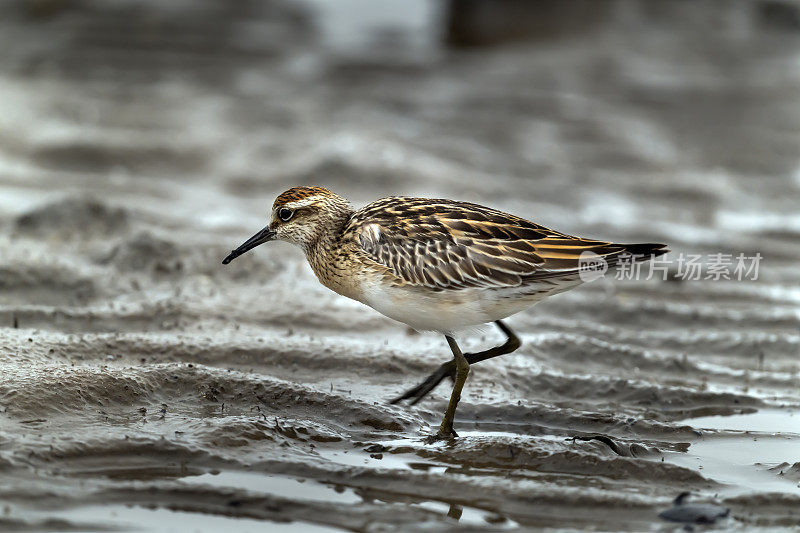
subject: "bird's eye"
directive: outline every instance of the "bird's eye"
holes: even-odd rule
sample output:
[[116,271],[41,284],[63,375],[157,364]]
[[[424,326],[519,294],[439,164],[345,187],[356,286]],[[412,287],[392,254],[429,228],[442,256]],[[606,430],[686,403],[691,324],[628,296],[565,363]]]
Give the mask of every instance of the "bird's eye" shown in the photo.
[[294,213],[291,209],[285,208],[281,208],[278,213],[279,218],[283,221],[285,222],[291,219]]

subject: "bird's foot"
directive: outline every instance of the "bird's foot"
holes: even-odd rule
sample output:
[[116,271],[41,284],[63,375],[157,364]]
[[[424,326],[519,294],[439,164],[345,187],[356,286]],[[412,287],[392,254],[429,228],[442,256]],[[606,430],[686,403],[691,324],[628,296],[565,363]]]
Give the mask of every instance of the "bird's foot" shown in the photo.
[[428,436],[423,439],[424,444],[433,444],[440,441],[447,440],[453,440],[459,436],[451,426],[449,432],[440,428],[438,432],[434,434]]
[[455,378],[456,366],[454,361],[448,361],[440,366],[421,383],[405,392],[405,393],[390,401],[391,404],[396,404],[404,400],[411,400],[408,405],[414,405],[420,401],[432,391],[446,377]]

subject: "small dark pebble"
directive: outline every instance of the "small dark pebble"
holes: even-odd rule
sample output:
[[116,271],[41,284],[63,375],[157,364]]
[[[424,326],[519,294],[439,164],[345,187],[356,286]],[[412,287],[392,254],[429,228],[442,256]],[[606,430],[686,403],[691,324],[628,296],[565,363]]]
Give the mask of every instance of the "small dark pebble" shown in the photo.
[[383,454],[379,453],[373,453],[375,454],[370,454],[370,457],[374,459],[378,459],[379,460],[383,458]]

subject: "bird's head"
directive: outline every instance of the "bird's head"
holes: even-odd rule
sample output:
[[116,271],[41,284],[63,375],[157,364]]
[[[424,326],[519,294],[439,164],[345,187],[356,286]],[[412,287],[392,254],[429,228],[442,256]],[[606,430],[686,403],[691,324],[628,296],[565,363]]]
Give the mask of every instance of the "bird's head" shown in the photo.
[[227,264],[237,257],[265,242],[279,240],[295,244],[306,250],[328,232],[336,231],[352,212],[352,208],[346,199],[322,187],[294,187],[277,196],[271,210],[269,224],[233,251],[223,260],[223,264]]

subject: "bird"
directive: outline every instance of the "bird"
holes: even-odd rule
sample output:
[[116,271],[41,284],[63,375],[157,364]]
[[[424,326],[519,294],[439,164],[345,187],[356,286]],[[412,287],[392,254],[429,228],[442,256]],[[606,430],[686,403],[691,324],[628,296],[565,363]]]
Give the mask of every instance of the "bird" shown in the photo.
[[[518,350],[522,340],[502,321],[547,297],[573,288],[586,281],[586,270],[607,269],[627,260],[644,260],[667,253],[666,245],[653,243],[622,244],[573,236],[547,228],[518,216],[470,202],[402,196],[384,197],[357,210],[343,197],[321,186],[292,187],[276,197],[270,212],[269,224],[232,251],[221,263],[227,264],[255,247],[274,240],[284,241],[300,247],[319,282],[336,293],[365,304],[387,317],[421,331],[433,331],[443,335],[453,355],[418,385],[390,401],[395,404],[409,399],[412,406],[421,400],[448,376],[453,380],[453,389],[441,423],[432,440],[458,437],[454,427],[455,414],[471,365]],[[490,323],[494,323],[507,338],[503,344],[481,352],[463,353],[455,339],[456,333]]]

